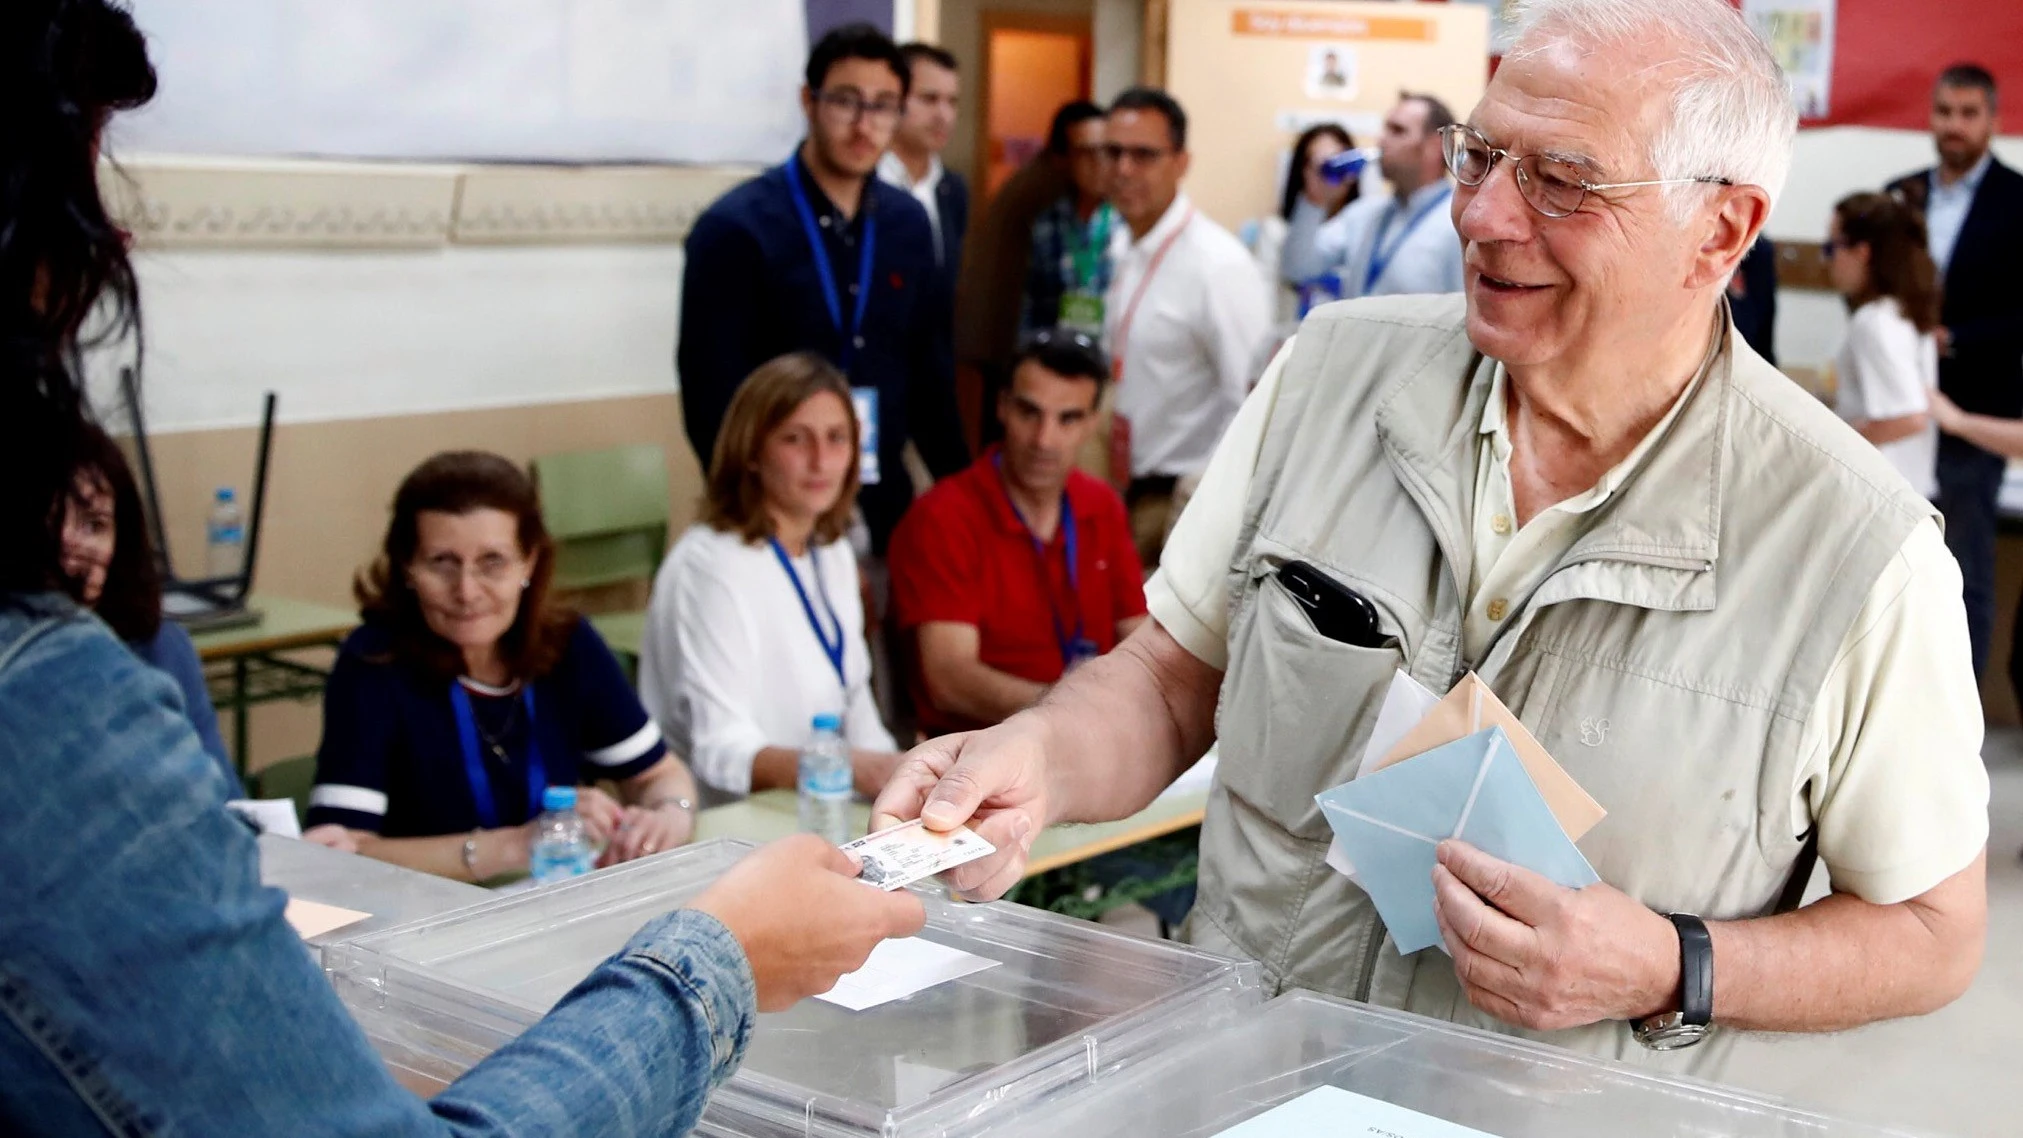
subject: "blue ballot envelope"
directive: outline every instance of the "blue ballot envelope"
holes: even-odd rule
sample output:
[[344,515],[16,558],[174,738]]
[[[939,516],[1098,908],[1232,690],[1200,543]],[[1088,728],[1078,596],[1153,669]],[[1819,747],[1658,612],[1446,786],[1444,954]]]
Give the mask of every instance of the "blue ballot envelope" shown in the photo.
[[1457,837],[1497,858],[1527,868],[1563,886],[1576,889],[1597,883],[1600,879],[1555,818],[1500,726],[1492,727],[1323,792],[1315,798],[1402,954],[1442,944],[1435,915],[1432,876],[1438,842]]

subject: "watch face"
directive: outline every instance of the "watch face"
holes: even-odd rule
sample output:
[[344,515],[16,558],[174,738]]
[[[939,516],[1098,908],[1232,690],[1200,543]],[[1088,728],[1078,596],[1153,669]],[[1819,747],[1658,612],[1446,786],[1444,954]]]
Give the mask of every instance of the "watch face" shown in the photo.
[[1703,1025],[1692,1025],[1676,1021],[1680,1018],[1676,1014],[1664,1018],[1670,1022],[1645,1030],[1641,1029],[1636,1032],[1639,1042],[1649,1049],[1662,1052],[1680,1050],[1700,1043],[1710,1033],[1711,1027]]

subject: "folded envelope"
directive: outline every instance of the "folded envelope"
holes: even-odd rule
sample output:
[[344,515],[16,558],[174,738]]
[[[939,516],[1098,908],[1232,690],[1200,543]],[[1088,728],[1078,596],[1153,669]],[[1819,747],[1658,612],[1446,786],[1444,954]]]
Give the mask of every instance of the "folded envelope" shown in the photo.
[[1600,880],[1555,818],[1500,727],[1491,728],[1361,777],[1315,796],[1339,842],[1355,865],[1359,883],[1370,895],[1401,954],[1442,944],[1434,910],[1432,875],[1438,841],[1459,837],[1494,857],[1527,868],[1569,888],[1582,888]]
[[[1353,777],[1367,770],[1373,771],[1383,765],[1382,761],[1442,699],[1401,669],[1394,675]],[[1326,859],[1328,865],[1352,879],[1356,877],[1355,867],[1339,841],[1332,843]]]
[[1365,775],[1494,726],[1501,728],[1564,832],[1577,842],[1605,817],[1606,811],[1575,782],[1484,682],[1471,672],[1374,764],[1366,760],[1361,771]]

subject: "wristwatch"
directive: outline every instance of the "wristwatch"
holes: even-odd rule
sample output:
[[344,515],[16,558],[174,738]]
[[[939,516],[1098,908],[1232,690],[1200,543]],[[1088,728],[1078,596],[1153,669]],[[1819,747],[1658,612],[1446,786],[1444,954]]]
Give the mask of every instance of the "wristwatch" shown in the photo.
[[1713,987],[1713,950],[1711,936],[1704,921],[1693,915],[1672,914],[1669,918],[1675,927],[1680,941],[1681,975],[1679,1010],[1659,1014],[1634,1022],[1633,1031],[1638,1043],[1654,1051],[1680,1050],[1700,1043],[1712,1031]]

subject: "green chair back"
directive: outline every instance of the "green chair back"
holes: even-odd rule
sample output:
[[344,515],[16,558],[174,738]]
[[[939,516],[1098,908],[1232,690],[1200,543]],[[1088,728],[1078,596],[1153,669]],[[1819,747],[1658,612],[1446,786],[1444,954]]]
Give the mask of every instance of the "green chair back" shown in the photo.
[[252,795],[260,799],[292,799],[299,820],[306,819],[310,797],[316,778],[316,755],[305,755],[278,761],[254,773],[250,778]]
[[666,549],[670,511],[666,460],[662,447],[649,444],[590,451],[568,452],[538,457],[532,463],[546,524],[558,547],[554,585],[568,591],[652,578]]

